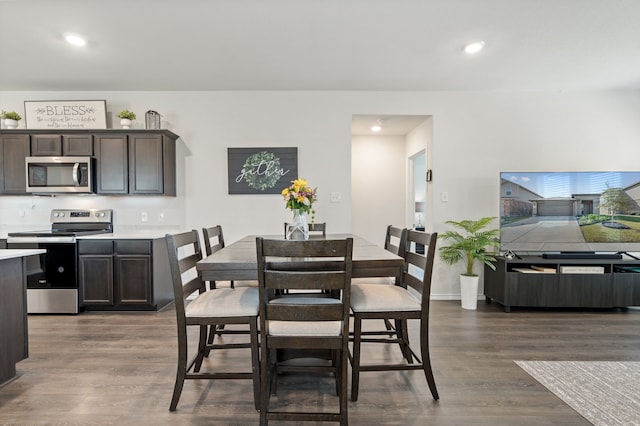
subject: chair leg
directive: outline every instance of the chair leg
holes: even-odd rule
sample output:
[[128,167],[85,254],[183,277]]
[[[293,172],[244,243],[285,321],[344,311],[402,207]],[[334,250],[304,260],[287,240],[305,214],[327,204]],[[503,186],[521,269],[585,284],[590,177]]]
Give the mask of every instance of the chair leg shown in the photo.
[[339,363],[341,359],[340,356],[341,356],[339,351],[333,350],[331,352],[331,358],[332,366],[334,369],[335,389],[336,395],[339,396],[341,395],[341,372]]
[[261,380],[260,381],[260,426],[266,426],[268,423],[267,412],[268,412],[270,393],[271,393],[270,384],[271,379],[270,374],[270,351],[266,350],[265,351],[266,343],[263,340],[261,348],[260,373]]
[[348,374],[347,369],[348,359],[347,355],[348,349],[348,345],[345,345],[344,349],[339,351],[338,367],[339,367],[339,378],[340,389],[338,395],[339,395],[340,409],[340,426],[348,426],[348,403],[347,398],[348,386],[347,388]]
[[412,356],[409,342],[408,325],[406,319],[395,319],[396,331],[396,335],[399,341],[399,346],[402,353],[408,364],[413,364],[413,356]]
[[251,351],[254,398],[254,405],[256,410],[260,410],[261,372],[259,354],[258,327],[257,316],[249,323],[250,329]]
[[423,369],[425,374],[426,379],[434,400],[438,400],[439,398],[433,373],[431,365],[429,353],[428,336],[424,333],[421,339],[421,353]]
[[392,331],[394,329],[389,319],[384,319],[384,323],[387,331]]
[[184,366],[180,365],[177,370],[176,377],[172,399],[170,405],[170,411],[175,411],[180,398],[184,383],[186,375],[186,369]]
[[198,350],[197,357],[194,364],[194,372],[199,372],[201,368],[204,357],[207,355],[207,338],[209,326],[203,325],[199,326],[200,331],[199,336]]
[[170,411],[175,411],[180,398],[187,372],[187,339],[186,330],[178,330],[178,362],[176,376],[172,398],[170,405]]
[[351,401],[357,401],[358,397],[359,387],[360,361],[361,341],[361,335],[362,319],[355,313],[354,318],[353,347],[352,354],[352,369],[351,392]]

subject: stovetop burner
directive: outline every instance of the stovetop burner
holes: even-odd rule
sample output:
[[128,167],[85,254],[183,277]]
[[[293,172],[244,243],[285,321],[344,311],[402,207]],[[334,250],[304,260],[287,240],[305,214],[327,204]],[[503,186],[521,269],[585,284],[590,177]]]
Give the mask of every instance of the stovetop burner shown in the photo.
[[52,224],[50,230],[31,231],[8,233],[8,237],[25,237],[34,238],[67,237],[72,238],[83,235],[89,235],[113,232],[113,223],[112,221],[113,213],[111,209],[98,210],[83,210],[53,209],[50,216]]

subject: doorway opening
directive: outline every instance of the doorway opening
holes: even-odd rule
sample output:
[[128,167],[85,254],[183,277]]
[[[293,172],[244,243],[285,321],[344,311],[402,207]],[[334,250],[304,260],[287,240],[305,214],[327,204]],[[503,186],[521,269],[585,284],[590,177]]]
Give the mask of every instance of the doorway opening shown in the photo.
[[428,211],[427,192],[425,178],[432,138],[432,117],[428,115],[352,115],[351,155],[351,209],[352,213],[351,226],[353,232],[373,242],[383,246],[386,227],[390,225],[413,228],[420,224],[427,228]]

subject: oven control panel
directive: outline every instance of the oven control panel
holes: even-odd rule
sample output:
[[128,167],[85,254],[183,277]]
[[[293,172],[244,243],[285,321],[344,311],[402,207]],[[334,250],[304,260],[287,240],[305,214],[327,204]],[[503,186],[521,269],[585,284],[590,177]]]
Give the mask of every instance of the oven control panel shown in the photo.
[[52,223],[74,223],[78,222],[87,223],[93,222],[102,223],[111,223],[113,212],[111,209],[86,209],[82,210],[62,209],[53,209],[51,213],[50,219]]

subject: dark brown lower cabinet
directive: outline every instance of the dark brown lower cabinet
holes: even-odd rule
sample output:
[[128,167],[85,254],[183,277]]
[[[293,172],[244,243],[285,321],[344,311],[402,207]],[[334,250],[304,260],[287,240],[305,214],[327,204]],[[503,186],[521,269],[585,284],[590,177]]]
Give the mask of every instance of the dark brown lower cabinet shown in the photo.
[[2,277],[0,284],[0,386],[12,380],[16,375],[16,363],[28,357],[28,335],[26,301],[26,280],[24,272],[26,267],[24,258],[0,259],[0,273]]
[[153,240],[149,239],[80,239],[78,243],[80,302],[81,307],[87,310],[158,310],[173,300],[170,280],[170,274],[167,269],[166,244],[162,238]]

